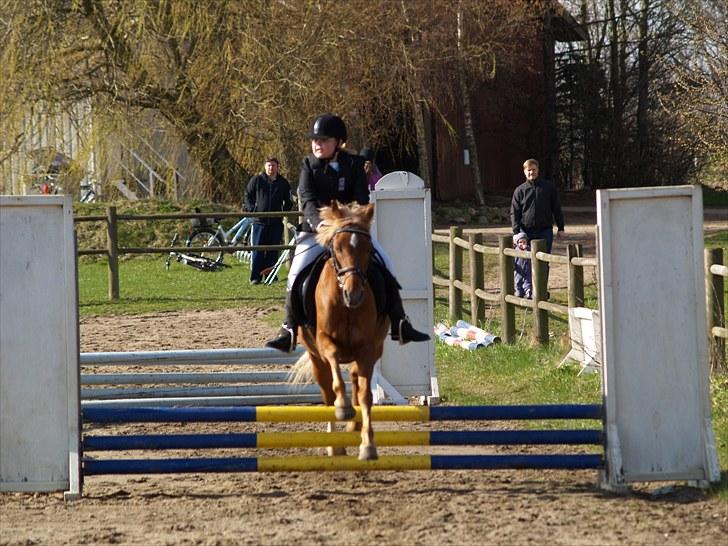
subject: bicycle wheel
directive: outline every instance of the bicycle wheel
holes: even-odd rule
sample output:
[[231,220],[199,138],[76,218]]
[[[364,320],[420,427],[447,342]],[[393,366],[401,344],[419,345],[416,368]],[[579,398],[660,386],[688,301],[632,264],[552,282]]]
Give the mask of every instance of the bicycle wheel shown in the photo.
[[[210,228],[195,229],[186,240],[186,246],[191,247],[211,247],[209,248],[224,246],[224,243],[219,236],[216,231]],[[211,250],[199,254],[200,256],[222,263],[224,254],[222,251]]]

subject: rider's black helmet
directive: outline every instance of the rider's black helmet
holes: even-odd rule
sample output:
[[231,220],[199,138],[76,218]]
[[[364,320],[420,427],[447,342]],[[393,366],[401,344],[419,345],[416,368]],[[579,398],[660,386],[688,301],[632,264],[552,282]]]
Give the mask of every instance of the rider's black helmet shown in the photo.
[[340,117],[332,114],[324,114],[318,116],[313,122],[309,134],[309,138],[323,138],[330,137],[345,141],[347,140],[347,132],[346,125]]

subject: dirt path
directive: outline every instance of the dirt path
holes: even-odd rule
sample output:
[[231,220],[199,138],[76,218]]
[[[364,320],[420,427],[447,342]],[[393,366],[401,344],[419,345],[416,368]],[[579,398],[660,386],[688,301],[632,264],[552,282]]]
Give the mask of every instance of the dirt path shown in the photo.
[[[728,533],[728,504],[707,497],[702,491],[677,485],[664,492],[655,485],[639,487],[626,498],[605,493],[596,487],[595,471],[428,471],[371,473],[209,474],[146,476],[88,476],[82,501],[65,503],[60,494],[0,494],[0,544],[26,545],[51,544],[226,545],[310,544],[339,545],[374,543],[404,545],[560,544],[565,545],[650,545],[725,544]],[[81,321],[81,351],[99,351],[257,347],[275,330],[260,319],[273,310],[264,308],[212,312],[158,313],[139,316],[86,318]],[[211,430],[209,425],[172,426],[177,431]],[[235,425],[214,426],[216,431],[237,430]],[[576,237],[576,229],[567,231],[568,237]],[[462,422],[448,425],[462,429]],[[129,431],[111,428],[107,432]]]

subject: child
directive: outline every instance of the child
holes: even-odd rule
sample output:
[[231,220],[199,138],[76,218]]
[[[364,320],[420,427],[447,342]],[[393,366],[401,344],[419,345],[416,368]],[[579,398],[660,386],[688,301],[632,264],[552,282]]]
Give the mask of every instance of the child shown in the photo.
[[[296,247],[288,275],[288,289],[285,306],[286,317],[277,337],[266,342],[267,347],[290,353],[295,348],[298,326],[293,308],[290,291],[293,287],[296,276],[326,250],[316,242],[315,233],[321,222],[319,210],[334,200],[344,203],[356,202],[363,206],[369,202],[369,190],[361,158],[356,158],[343,149],[347,138],[346,125],[340,117],[332,114],[323,114],[314,119],[308,136],[311,142],[312,153],[304,158],[299,179],[298,192],[305,220],[296,236]],[[389,318],[391,325],[391,338],[402,344],[430,340],[429,334],[415,330],[405,313],[397,281],[391,272],[391,264],[386,252],[373,237],[372,242],[377,255],[382,259]]]
[[[515,296],[532,299],[532,283],[531,260],[527,258],[520,258],[516,257],[514,261]],[[521,232],[513,236],[514,248],[523,251],[530,251],[530,245],[526,233]]]

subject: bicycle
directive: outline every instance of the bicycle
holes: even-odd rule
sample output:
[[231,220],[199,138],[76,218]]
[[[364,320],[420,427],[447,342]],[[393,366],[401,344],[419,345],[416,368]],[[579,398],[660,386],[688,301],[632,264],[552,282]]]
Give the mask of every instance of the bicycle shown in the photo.
[[[207,247],[211,248],[225,246],[246,245],[250,244],[253,222],[251,218],[244,217],[235,224],[228,230],[224,229],[219,219],[211,218],[194,219],[192,229],[186,240],[185,245],[189,247]],[[199,256],[222,263],[224,258],[224,252],[212,250],[208,252],[202,252]],[[251,253],[247,251],[239,251],[235,253],[240,261],[249,262]],[[216,229],[211,226],[212,222],[217,222]]]
[[[165,266],[166,270],[169,270],[171,264],[172,258],[179,262],[202,271],[213,272],[219,271],[224,267],[232,267],[228,265],[216,260],[204,256],[173,251],[171,251],[168,256],[165,262]],[[175,234],[172,239],[171,246],[174,247],[179,235]]]
[[[278,280],[278,274],[285,263],[290,261],[290,250],[286,248],[279,256],[274,265],[261,271],[262,279],[262,284],[266,285],[270,285]],[[294,225],[288,225],[289,235],[291,240],[295,240],[296,230]]]

